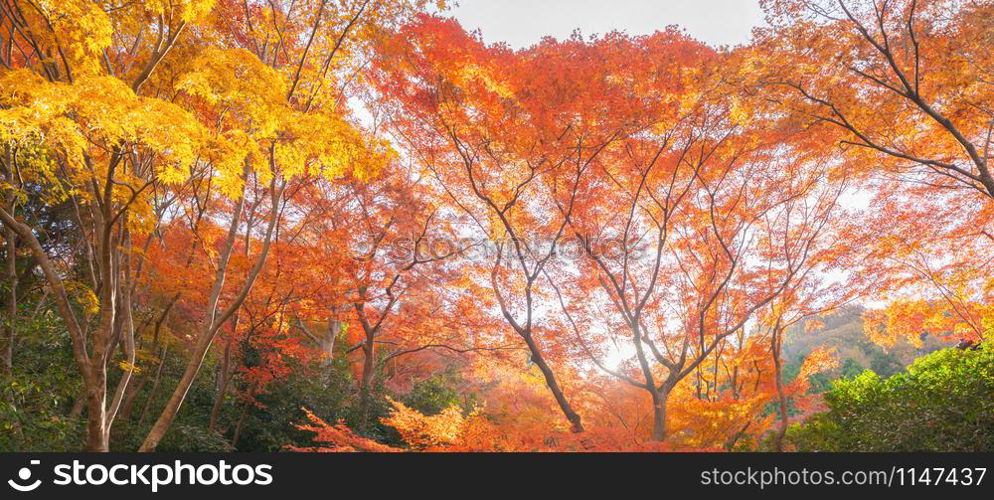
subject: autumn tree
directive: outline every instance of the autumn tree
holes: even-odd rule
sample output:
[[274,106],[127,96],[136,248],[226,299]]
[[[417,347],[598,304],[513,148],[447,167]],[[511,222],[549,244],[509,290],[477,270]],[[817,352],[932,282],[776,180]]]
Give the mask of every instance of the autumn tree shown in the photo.
[[[776,65],[780,70],[760,70],[758,77],[788,109],[813,122],[835,128],[843,134],[837,138],[851,153],[908,179],[954,189],[968,189],[994,198],[994,178],[988,166],[994,122],[994,111],[988,106],[992,89],[989,79],[992,69],[991,39],[994,8],[989,2],[965,2],[940,0],[856,1],[773,0],[765,2],[773,23],[759,47],[769,52],[767,65]],[[790,58],[791,64],[778,64],[779,58]]]
[[982,227],[978,235],[976,221],[990,220],[990,206],[977,206],[956,195],[925,195],[916,187],[910,186],[895,192],[880,194],[880,211],[872,215],[874,239],[869,247],[873,249],[872,257],[859,267],[868,275],[872,275],[883,290],[882,297],[887,303],[884,307],[868,310],[864,316],[865,331],[870,339],[883,346],[892,346],[899,341],[906,341],[917,346],[928,336],[950,343],[960,341],[978,343],[989,337],[994,325],[994,312],[991,308],[991,277],[989,271],[994,240],[988,237],[988,227]]
[[864,193],[875,196],[873,235],[862,239],[874,248],[874,258],[860,264],[861,273],[875,276],[885,294],[895,301],[884,311],[871,311],[866,325],[870,337],[887,344],[900,337],[914,338],[923,331],[975,341],[984,338],[988,313],[985,302],[990,283],[987,257],[994,247],[991,200],[994,194],[990,166],[994,110],[990,109],[992,16],[994,7],[990,2],[931,1],[778,0],[765,2],[772,26],[758,38],[749,72],[763,95],[778,108],[775,114],[805,125],[821,137],[821,145],[854,160],[852,172],[862,176]]
[[[6,244],[19,240],[39,262],[71,337],[86,390],[90,450],[106,450],[110,429],[130,381],[136,357],[134,302],[144,271],[143,251],[163,237],[157,224],[179,199],[194,197],[194,233],[204,225],[221,223],[226,229],[216,249],[193,245],[192,251],[217,251],[211,291],[205,298],[203,319],[184,376],[142,448],[152,450],[173,419],[219,328],[236,313],[264,265],[292,179],[372,172],[381,161],[382,145],[365,142],[344,116],[339,79],[355,69],[342,61],[359,52],[365,39],[421,4],[368,1],[331,4],[322,0],[294,7],[278,2],[144,2],[111,9],[91,2],[4,3],[3,10],[3,74],[4,208],[0,216],[7,231]],[[19,220],[16,208],[27,196],[71,204],[87,244],[78,269],[66,267],[42,247],[30,220]],[[253,263],[235,290],[225,289],[228,267],[237,242],[245,238]],[[124,356],[124,373],[114,391],[107,392],[107,369],[119,348]],[[183,37],[195,26],[200,37]]]
[[[455,269],[460,263],[451,261],[459,257],[466,243],[453,240],[451,224],[433,204],[424,178],[394,163],[390,171],[366,182],[353,181],[341,184],[335,193],[326,192],[322,200],[335,200],[334,209],[311,219],[301,232],[306,244],[321,248],[320,252],[302,260],[311,269],[333,263],[331,273],[316,275],[325,284],[298,306],[299,314],[310,321],[298,321],[297,327],[331,356],[344,356],[350,359],[360,359],[356,372],[360,399],[367,414],[376,378],[388,364],[395,364],[397,358],[439,349],[454,353],[465,353],[476,349],[471,340],[459,330],[467,321],[435,321],[434,317],[449,313],[470,321],[475,315],[461,315],[451,310],[462,296]],[[338,353],[334,352],[334,337],[340,336],[347,342]],[[327,322],[314,322],[315,317],[328,317]],[[300,276],[306,282],[315,277]]]
[[[746,350],[755,340],[747,330],[755,315],[809,277],[815,247],[826,235],[841,187],[819,192],[830,170],[817,159],[789,143],[793,130],[759,126],[740,115],[740,98],[721,83],[721,58],[701,50],[688,66],[671,68],[668,74],[686,73],[684,88],[662,88],[655,90],[675,105],[669,115],[661,114],[655,130],[623,141],[621,147],[604,155],[581,196],[592,201],[574,214],[571,229],[586,259],[575,270],[565,269],[550,280],[577,284],[569,302],[559,292],[560,306],[586,357],[607,373],[650,394],[653,410],[652,440],[664,440],[667,435],[667,400],[683,379],[692,378],[698,399],[717,400],[725,380],[717,374],[732,350]],[[592,308],[579,305],[596,297]],[[655,49],[674,52],[673,45]]]
[[[971,357],[994,333],[994,204],[992,79],[994,4],[987,0],[763,0],[769,19],[749,46],[712,48],[671,27],[642,37],[618,32],[544,40],[522,50],[491,43],[436,14],[446,3],[423,0],[157,0],[117,3],[70,0],[0,0],[0,375],[13,443],[34,443],[19,407],[39,391],[15,394],[14,383],[64,354],[76,372],[59,373],[53,427],[69,429],[85,418],[85,449],[107,452],[113,442],[131,442],[153,452],[173,427],[192,428],[218,449],[284,446],[254,443],[259,417],[275,397],[288,434],[312,430],[318,444],[288,449],[309,451],[486,450],[731,450],[808,445],[791,438],[790,422],[809,417],[818,405],[808,379],[839,364],[829,349],[816,349],[803,360],[784,359],[788,337],[814,318],[864,296],[881,301],[863,315],[865,336],[880,345],[956,342]],[[830,432],[839,418],[890,425],[892,415],[876,415],[846,401],[892,385],[865,375],[830,392],[828,413],[811,419],[810,433]],[[943,377],[954,357],[943,352],[907,372],[923,380]],[[370,438],[390,426],[390,447]],[[30,351],[48,340],[66,349]]]
[[[17,238],[31,252],[44,274],[51,294],[73,342],[74,357],[84,383],[88,423],[87,450],[107,451],[110,431],[129,381],[134,357],[135,324],[132,301],[141,273],[141,256],[134,252],[155,225],[155,207],[168,184],[175,184],[205,146],[203,128],[189,112],[166,100],[140,95],[143,87],[180,38],[186,26],[197,22],[211,9],[211,2],[140,3],[107,12],[98,4],[87,2],[4,2],[1,21],[6,35],[3,41],[2,106],[0,125],[3,143],[4,198],[9,202],[0,211],[0,219],[8,232],[8,246]],[[33,221],[20,219],[15,206],[36,195],[49,203],[70,202],[86,243],[79,271],[69,268],[42,246]],[[127,364],[115,390],[107,390],[108,369],[117,350],[123,350]]]
[[424,16],[382,45],[375,81],[383,98],[396,104],[391,116],[395,134],[417,159],[430,169],[452,204],[469,216],[476,232],[493,247],[487,279],[502,317],[527,346],[549,389],[575,432],[583,429],[579,415],[571,406],[545,353],[558,339],[537,336],[536,323],[542,276],[566,235],[577,200],[577,191],[592,164],[613,142],[644,127],[644,116],[651,112],[628,93],[636,76],[622,68],[628,63],[625,40],[618,34],[590,44],[577,37],[561,42],[547,40],[525,51],[513,52],[502,46],[488,46],[466,33],[453,21]]
[[[220,328],[236,313],[263,268],[285,205],[290,201],[286,195],[293,182],[304,182],[311,177],[333,178],[349,174],[361,179],[378,170],[386,158],[385,146],[377,141],[367,142],[347,119],[340,105],[341,91],[335,82],[344,66],[337,60],[361,46],[359,34],[367,36],[415,8],[418,4],[362,1],[345,3],[335,8],[324,0],[300,4],[220,4],[221,14],[235,16],[215,20],[221,36],[231,42],[229,47],[198,50],[193,70],[179,74],[175,86],[208,124],[224,151],[214,160],[242,173],[221,177],[216,187],[218,193],[237,200],[228,219],[228,228],[215,265],[214,278],[200,332],[181,380],[142,445],[141,451],[152,451],[172,423]],[[259,245],[251,267],[236,290],[223,302],[229,261],[243,223],[247,244]],[[250,178],[258,186],[250,206],[246,204]],[[265,215],[253,217],[246,207],[265,209]]]

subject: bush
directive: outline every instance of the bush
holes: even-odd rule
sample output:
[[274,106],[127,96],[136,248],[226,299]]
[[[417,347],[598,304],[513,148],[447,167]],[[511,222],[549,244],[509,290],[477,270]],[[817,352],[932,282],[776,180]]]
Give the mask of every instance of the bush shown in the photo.
[[476,396],[471,393],[465,396],[459,388],[465,383],[454,371],[447,370],[415,383],[409,393],[403,396],[401,401],[408,406],[426,415],[435,415],[452,406],[459,406],[465,414],[471,411],[477,406]]
[[85,419],[71,414],[73,403],[80,397],[81,385],[77,371],[65,369],[73,364],[71,341],[58,317],[48,310],[34,316],[26,311],[18,319],[13,371],[11,375],[0,375],[0,452],[57,451],[78,451],[83,445]]
[[867,369],[856,377],[836,380],[824,397],[829,410],[809,417],[804,423],[791,426],[787,439],[800,451],[994,451],[994,343],[988,342],[973,350],[946,349],[921,357],[905,370],[886,379]]

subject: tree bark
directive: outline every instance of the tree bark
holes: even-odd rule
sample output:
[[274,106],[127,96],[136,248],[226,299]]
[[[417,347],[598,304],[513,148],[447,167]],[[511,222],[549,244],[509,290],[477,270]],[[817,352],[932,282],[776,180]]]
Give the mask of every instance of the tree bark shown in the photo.
[[5,232],[6,248],[6,268],[8,292],[6,301],[5,341],[2,354],[3,374],[9,377],[12,373],[14,345],[16,332],[17,303],[18,299],[17,295],[18,277],[16,267],[16,233],[8,227]]
[[153,382],[152,386],[142,408],[137,425],[138,428],[141,428],[146,418],[151,405],[154,400],[155,395],[160,384],[162,372],[166,362],[166,357],[168,353],[168,346],[164,344],[159,358],[159,362]]
[[[230,378],[231,343],[231,339],[225,345],[223,361],[219,369],[219,373],[218,386],[209,419],[208,429],[212,431],[216,429],[219,415],[227,390]],[[237,325],[237,315],[234,323]]]
[[662,391],[652,391],[653,413],[653,429],[651,437],[652,441],[664,441],[667,436],[667,406],[669,391],[666,390]]
[[249,396],[245,403],[241,412],[232,436],[232,447],[236,448],[246,419],[251,405],[251,399],[253,396],[254,391],[250,391]]
[[565,396],[555,377],[554,373],[545,360],[539,348],[530,335],[521,334],[522,337],[528,346],[531,353],[531,359],[541,371],[545,380],[546,384],[552,393],[560,409],[571,425],[571,431],[575,433],[580,433],[584,431],[581,421],[581,417],[574,411]]
[[106,409],[106,375],[104,370],[93,370],[97,372],[90,376],[95,381],[87,390],[87,438],[85,450],[91,452],[109,452],[109,434],[106,422],[107,418]]
[[180,408],[202,365],[213,339],[213,335],[203,334],[201,335],[181,378],[176,388],[141,446],[138,451],[143,452],[150,452],[154,450],[174,420]]
[[[106,349],[112,325],[111,317],[112,309],[111,303],[101,304],[101,325],[92,337],[93,352],[88,354],[86,336],[80,322],[71,306],[68,292],[58,272],[30,227],[18,221],[3,208],[0,208],[0,219],[7,228],[14,231],[28,245],[44,274],[54,301],[72,340],[74,358],[82,376],[87,403],[88,417],[86,447],[86,451],[107,451],[109,447],[107,439],[106,390]],[[109,291],[104,296],[112,295]]]
[[375,349],[376,330],[370,326],[366,318],[361,304],[356,305],[366,335],[362,345],[363,359],[362,373],[360,377],[359,398],[361,413],[363,430],[367,430],[369,426],[370,411],[372,404],[372,387],[374,383],[376,370]]
[[778,323],[774,328],[772,343],[772,355],[774,363],[774,375],[778,399],[778,429],[774,441],[775,450],[779,452],[783,451],[783,442],[787,431],[788,421],[788,411],[787,400],[783,384],[782,375],[781,343],[782,335],[782,330]]
[[[177,386],[139,449],[140,452],[152,452],[173,422],[186,397],[221,326],[225,322],[239,309],[253,286],[265,263],[272,241],[283,196],[284,184],[277,187],[278,179],[274,176],[270,187],[271,201],[270,218],[260,251],[239,292],[223,312],[219,313],[219,302],[228,269],[228,263],[233,250],[245,202],[245,190],[236,205],[227,236],[218,265],[207,309],[207,316],[203,323],[194,349]],[[246,163],[244,174],[246,189],[251,168]]]
[[320,340],[319,347],[326,353],[328,362],[331,363],[334,358],[334,349],[337,337],[341,333],[343,323],[339,321],[336,317],[333,316],[328,319],[326,333]]

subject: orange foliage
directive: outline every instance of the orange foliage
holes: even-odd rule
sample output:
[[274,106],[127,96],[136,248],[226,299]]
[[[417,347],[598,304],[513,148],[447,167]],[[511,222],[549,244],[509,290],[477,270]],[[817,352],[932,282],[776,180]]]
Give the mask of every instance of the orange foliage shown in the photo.
[[401,450],[378,443],[373,440],[359,436],[341,422],[334,424],[329,424],[314,414],[310,410],[303,408],[312,424],[301,424],[296,426],[302,430],[315,432],[314,442],[325,443],[327,445],[316,447],[288,447],[289,451],[313,452],[396,452]]
[[[864,316],[866,337],[887,347],[902,339],[920,346],[924,335],[978,341],[994,333],[994,176],[989,165],[994,151],[994,2],[948,0],[763,0],[770,19],[750,46],[711,48],[673,27],[640,37],[623,33],[544,40],[523,50],[486,42],[420,0],[319,2],[193,1],[162,13],[140,1],[111,8],[80,0],[34,3],[11,0],[0,14],[0,60],[0,221],[8,259],[31,251],[66,327],[86,389],[89,449],[106,450],[118,411],[166,352],[181,353],[184,370],[141,449],[153,450],[172,423],[206,361],[216,364],[218,384],[210,425],[213,431],[230,395],[247,410],[280,382],[319,370],[340,370],[358,418],[376,424],[375,405],[442,371],[459,373],[458,392],[481,401],[471,412],[453,406],[427,416],[396,400],[381,422],[397,430],[408,449],[421,451],[754,450],[773,436],[781,443],[788,421],[816,410],[808,379],[839,364],[832,352],[816,350],[806,357],[796,380],[782,381],[784,339],[803,324],[810,333],[824,326],[817,317],[860,298],[886,302]],[[305,410],[317,446],[294,451],[398,451]],[[38,239],[49,229],[24,216],[39,206],[62,214],[80,239],[68,249]],[[349,109],[361,100],[372,117],[361,121]]]

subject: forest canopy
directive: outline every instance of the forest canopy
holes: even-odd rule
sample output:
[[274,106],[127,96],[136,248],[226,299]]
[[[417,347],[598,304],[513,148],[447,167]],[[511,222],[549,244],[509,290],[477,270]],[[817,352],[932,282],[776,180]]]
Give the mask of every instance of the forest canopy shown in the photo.
[[762,0],[767,22],[740,46],[709,46],[674,26],[646,35],[617,32],[545,39],[522,49],[487,42],[447,15],[447,2],[419,0],[0,0],[0,451],[959,451],[994,450],[994,274],[994,2],[987,0]]

